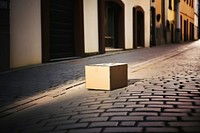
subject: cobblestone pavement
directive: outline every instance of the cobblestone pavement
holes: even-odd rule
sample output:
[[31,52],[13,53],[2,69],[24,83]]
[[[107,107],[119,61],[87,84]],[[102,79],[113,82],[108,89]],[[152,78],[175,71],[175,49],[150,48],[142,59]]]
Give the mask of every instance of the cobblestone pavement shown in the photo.
[[65,90],[60,94],[63,94],[50,100],[48,98],[40,101],[41,103],[33,107],[3,118],[0,118],[1,132],[17,132],[22,133],[41,132],[46,133],[50,132],[61,133],[82,133],[95,132],[99,133],[114,132],[149,132],[153,133],[158,132],[186,132],[190,133],[195,132],[200,132],[200,53],[200,46],[196,43],[194,48],[163,58],[158,59],[137,69],[134,67],[129,67],[129,86],[111,91],[89,91],[85,89],[84,84],[80,84],[72,89]]
[[27,68],[5,73],[0,74],[0,107],[4,106],[9,104],[37,94],[44,93],[49,90],[53,89],[57,86],[61,84],[69,84],[84,80],[84,69],[85,65],[91,64],[111,62],[124,62],[128,63],[130,67],[136,64],[139,64],[145,61],[151,60],[157,57],[176,52],[182,50],[193,47],[193,44],[190,45],[186,44],[182,45],[165,45],[157,47],[152,48],[140,49],[125,51],[110,53],[104,54],[106,55],[101,55],[85,58],[69,61],[65,61],[53,63],[49,63]]

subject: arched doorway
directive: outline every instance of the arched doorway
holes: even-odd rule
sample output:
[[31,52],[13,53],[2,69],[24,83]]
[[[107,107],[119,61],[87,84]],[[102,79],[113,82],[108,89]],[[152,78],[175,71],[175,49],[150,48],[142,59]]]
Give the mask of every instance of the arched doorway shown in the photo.
[[144,10],[139,6],[135,7],[133,9],[133,36],[134,44],[133,42],[134,48],[144,47],[145,45],[145,36],[144,31],[145,33],[145,28],[144,21],[145,23],[144,14]]
[[107,48],[118,49],[118,48],[125,49],[124,36],[124,5],[122,1],[120,0],[100,0],[98,1],[99,17],[99,45],[100,53],[105,53],[105,52]]
[[46,62],[60,60],[72,58],[83,55],[84,44],[82,43],[84,42],[83,35],[83,0],[43,0],[41,1],[42,7],[42,57],[43,62]]

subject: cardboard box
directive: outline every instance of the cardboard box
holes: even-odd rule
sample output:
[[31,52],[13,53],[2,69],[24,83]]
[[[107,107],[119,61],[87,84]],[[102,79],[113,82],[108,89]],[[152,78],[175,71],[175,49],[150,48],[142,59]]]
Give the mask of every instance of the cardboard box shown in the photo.
[[86,84],[86,88],[88,89],[105,90],[111,90],[127,86],[128,82],[127,69],[128,65],[125,63],[107,63],[105,64],[96,64],[85,66]]

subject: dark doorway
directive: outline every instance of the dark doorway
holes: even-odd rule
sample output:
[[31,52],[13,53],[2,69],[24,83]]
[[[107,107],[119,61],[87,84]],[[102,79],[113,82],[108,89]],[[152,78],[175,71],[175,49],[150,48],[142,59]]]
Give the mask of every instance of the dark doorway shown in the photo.
[[150,38],[151,36],[150,41],[151,47],[154,46],[156,46],[156,12],[154,7],[151,7],[151,31]]
[[43,39],[42,37],[43,43],[43,62],[46,62],[71,58],[76,56],[80,56],[83,52],[83,17],[82,19],[83,14],[82,7],[83,3],[82,0],[42,0],[42,31]]
[[0,72],[8,70],[10,65],[10,43],[9,39],[10,41],[9,25],[10,21],[9,23],[9,1],[7,0],[0,0],[0,5],[1,3],[0,10],[0,14],[1,18],[0,23],[0,44],[1,42],[0,49],[0,61],[1,63],[0,68]]
[[182,42],[182,37],[183,39],[182,34],[183,25],[182,22],[182,14],[180,18],[181,20],[180,19],[181,23],[181,34],[180,32],[181,36],[181,40]]
[[113,2],[106,2],[106,7],[105,5],[106,10],[105,14],[106,20],[105,18],[106,22],[106,29],[105,42],[106,47],[120,48],[121,47],[120,44],[119,40],[120,36],[119,37],[120,23],[120,13],[121,11],[119,10],[122,10],[120,6],[117,4]]
[[171,43],[175,42],[174,41],[174,24],[171,24]]
[[145,38],[144,31],[145,28],[144,23],[145,22],[144,17],[144,12],[142,8],[140,7],[137,7],[133,8],[133,31],[134,35],[133,33],[134,43],[134,48],[144,47],[144,42]]
[[186,43],[187,39],[187,22],[188,21],[184,20],[184,40]]
[[117,48],[125,49],[124,28],[124,5],[122,1],[120,0],[98,0],[99,19],[99,45],[100,53],[105,53],[107,47],[108,48],[118,49]]
[[190,22],[190,40],[194,40],[194,24]]

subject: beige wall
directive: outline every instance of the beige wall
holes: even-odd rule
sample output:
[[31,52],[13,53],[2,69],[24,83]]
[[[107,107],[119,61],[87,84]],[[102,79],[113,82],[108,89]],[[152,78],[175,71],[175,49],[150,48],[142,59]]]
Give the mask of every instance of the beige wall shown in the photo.
[[133,8],[137,6],[141,6],[143,9],[145,13],[145,47],[150,47],[150,0],[121,0],[124,2],[125,6],[125,48],[128,49],[133,48],[133,35],[134,37],[133,32]]
[[[20,66],[25,66],[42,63],[42,47],[41,24],[41,9],[40,0],[11,0],[10,3],[10,51],[11,55],[10,56],[10,60],[11,68],[22,67]],[[84,9],[83,13],[84,23],[84,53],[92,53],[99,52],[99,37],[98,32],[99,34],[98,27],[98,0],[83,0],[83,9]],[[133,7],[140,6],[142,7],[145,13],[145,47],[150,47],[150,0],[121,0],[125,5],[125,49],[132,49],[133,47]]]
[[198,38],[198,0],[194,0],[194,39],[197,40]]
[[10,54],[11,52],[10,58],[10,62],[11,68],[14,68],[24,66],[41,63],[41,19],[40,4],[40,0],[11,0],[10,3]]
[[[98,35],[98,0],[84,0],[84,33],[85,45],[84,43],[85,49],[85,53],[92,53],[97,52],[99,51],[99,47],[98,40],[99,40]],[[150,45],[150,1],[144,0],[122,0],[125,6],[125,49],[132,49],[133,47],[133,7],[140,6],[142,7],[145,13],[145,47],[149,47]]]
[[133,47],[133,16],[132,11],[133,13],[132,9],[133,11],[131,4],[130,5],[131,1],[129,0],[123,0],[123,1],[125,5],[125,49],[132,49]]
[[98,34],[98,1],[96,0],[83,0],[84,4],[84,38],[85,44],[84,42],[85,46],[85,53],[91,53],[98,52],[99,50],[99,46],[98,39],[99,41]]

